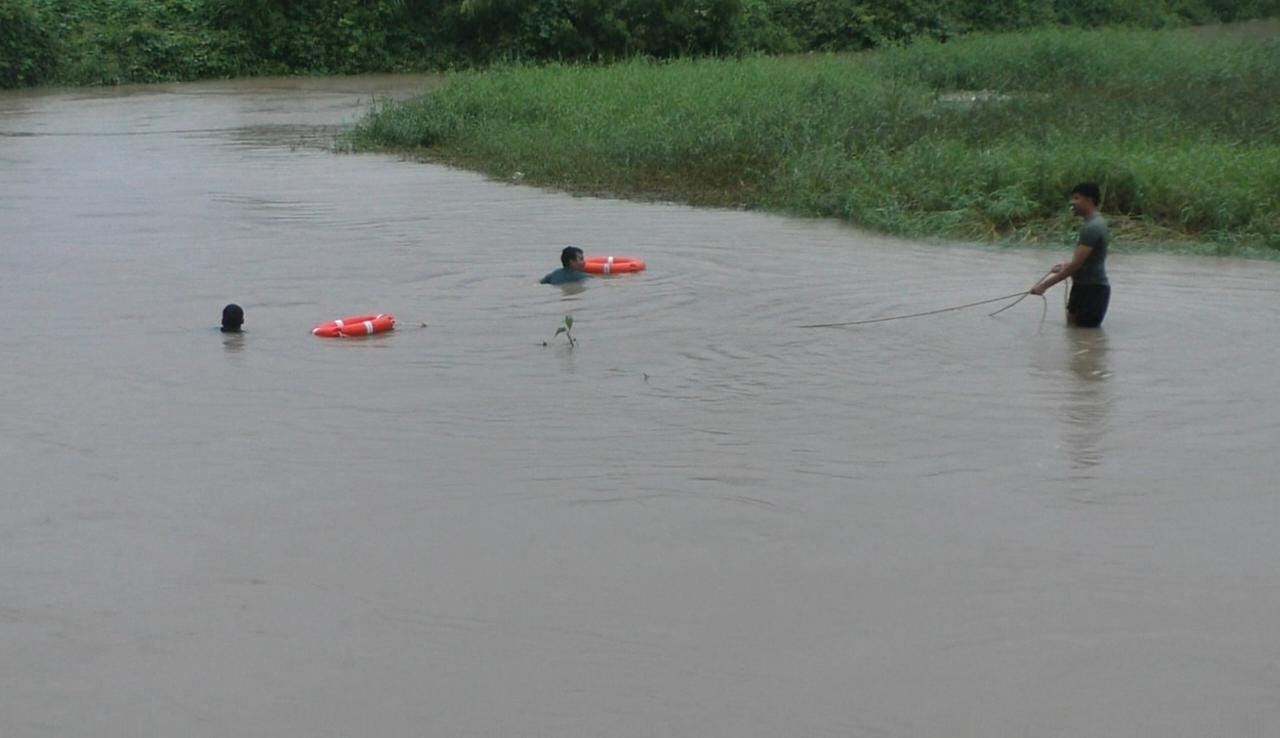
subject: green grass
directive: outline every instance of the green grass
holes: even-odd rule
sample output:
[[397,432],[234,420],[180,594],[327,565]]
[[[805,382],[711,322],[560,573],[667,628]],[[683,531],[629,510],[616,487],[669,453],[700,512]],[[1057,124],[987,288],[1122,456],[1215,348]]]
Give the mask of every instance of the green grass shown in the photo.
[[382,105],[353,131],[348,144],[359,150],[396,150],[566,190],[772,209],[840,218],[881,231],[919,237],[1059,242],[1072,232],[1066,194],[1076,181],[1095,180],[1104,187],[1104,208],[1122,241],[1182,245],[1192,250],[1220,253],[1280,252],[1280,41],[1202,38],[1187,32],[1043,30],[963,39],[860,54],[664,62],[630,61],[607,67],[516,66],[452,75],[446,88],[409,103]]

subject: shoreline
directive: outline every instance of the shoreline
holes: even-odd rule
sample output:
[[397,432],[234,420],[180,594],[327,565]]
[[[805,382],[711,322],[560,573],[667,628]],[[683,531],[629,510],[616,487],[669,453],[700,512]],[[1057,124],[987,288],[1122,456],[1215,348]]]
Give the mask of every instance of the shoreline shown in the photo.
[[[1065,215],[1059,222],[1045,221],[1027,230],[1040,235],[1031,237],[954,238],[936,234],[876,230],[865,225],[836,217],[771,207],[718,197],[706,192],[691,197],[676,188],[664,191],[636,187],[608,188],[575,186],[572,182],[545,180],[523,176],[505,176],[486,169],[483,163],[448,156],[425,149],[356,150],[341,147],[339,153],[359,154],[366,153],[394,156],[406,161],[446,167],[478,174],[495,183],[530,187],[571,196],[757,213],[794,218],[828,220],[879,236],[935,245],[956,245],[998,250],[1009,249],[1048,251],[1073,249],[1074,240],[1069,238],[1079,230],[1080,219]],[[1160,238],[1134,234],[1155,233],[1160,231],[1110,214],[1104,214],[1113,237],[1109,253],[1129,255],[1145,254],[1227,259],[1245,261],[1280,262],[1280,250],[1250,244],[1226,244],[1191,238]],[[1056,232],[1061,238],[1048,237],[1050,231]]]
[[1068,246],[1076,227],[1064,210],[1068,191],[1078,181],[1097,181],[1103,189],[1103,212],[1121,249],[1280,260],[1280,171],[1266,163],[1280,160],[1280,133],[1271,122],[1280,112],[1280,44],[1270,41],[1214,39],[1188,43],[1189,33],[1060,30],[973,37],[967,40],[856,54],[656,62],[630,61],[606,67],[513,66],[452,75],[445,87],[411,101],[379,105],[338,144],[351,151],[376,151],[477,171],[497,181],[518,182],[577,194],[755,210],[842,220],[872,232],[918,239],[983,242],[999,246]]

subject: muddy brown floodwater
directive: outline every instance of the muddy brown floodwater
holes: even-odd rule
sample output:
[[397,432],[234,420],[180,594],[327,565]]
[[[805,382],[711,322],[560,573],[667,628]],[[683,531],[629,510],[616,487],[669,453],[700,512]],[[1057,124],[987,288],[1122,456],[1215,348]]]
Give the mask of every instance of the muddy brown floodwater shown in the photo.
[[[1101,332],[1063,328],[1059,287],[1043,330],[1036,298],[991,319],[983,308],[841,330],[797,330],[796,325],[914,312],[1016,292],[1067,253],[921,244],[875,236],[827,221],[566,196],[385,156],[332,154],[325,146],[377,96],[410,96],[432,80],[382,76],[0,94],[0,589],[0,735],[13,736],[1161,736],[1272,736],[1280,722],[1280,340],[1280,269],[1273,263],[1159,256],[1113,256],[1113,310]],[[650,271],[567,291],[537,284],[565,244],[647,259]],[[318,340],[309,328],[334,317],[392,311],[406,329],[365,340]],[[214,329],[225,302],[245,306],[247,333],[227,337]],[[577,349],[552,334],[572,314]]]

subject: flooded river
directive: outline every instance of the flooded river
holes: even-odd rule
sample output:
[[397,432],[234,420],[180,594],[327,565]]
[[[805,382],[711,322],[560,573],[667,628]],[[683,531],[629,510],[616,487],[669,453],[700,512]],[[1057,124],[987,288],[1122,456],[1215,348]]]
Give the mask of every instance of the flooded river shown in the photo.
[[[1279,266],[1264,262],[1114,255],[1112,312],[1101,332],[1063,328],[1061,286],[1052,291],[1043,331],[1036,297],[992,319],[988,307],[847,329],[798,330],[799,324],[891,316],[1019,291],[1068,253],[918,244],[868,235],[833,222],[568,196],[384,156],[331,154],[326,144],[378,96],[407,96],[431,81],[421,78],[255,81],[0,95],[0,432],[0,735],[27,736],[1272,736],[1280,722],[1280,401]],[[536,284],[566,244],[647,259],[650,271],[568,290]],[[392,311],[405,329],[364,340],[319,340],[309,329],[334,317]],[[247,333],[228,337],[215,329],[224,303],[244,305]],[[572,314],[577,348],[552,334]]]

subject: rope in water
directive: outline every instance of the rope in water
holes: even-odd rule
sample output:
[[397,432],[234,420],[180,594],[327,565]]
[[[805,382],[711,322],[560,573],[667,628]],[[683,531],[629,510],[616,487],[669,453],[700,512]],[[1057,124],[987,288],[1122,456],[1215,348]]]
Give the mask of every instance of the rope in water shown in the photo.
[[[1017,298],[1012,303],[988,315],[992,317],[1016,305],[1032,293],[1028,291],[1022,291],[999,297],[927,311],[908,314],[861,320],[819,324],[802,325],[798,328],[825,328],[853,326],[915,318],[962,310],[970,308]],[[1042,311],[1041,324],[1042,328],[1047,314],[1047,299],[1040,295],[1044,303]],[[1051,270],[1037,280],[1037,284],[1053,271]]]
[[960,310],[1012,299],[1025,297],[1029,293],[1022,291],[999,297],[927,311],[909,314],[861,320],[819,324],[802,325],[798,328],[823,328],[852,326],[891,321],[922,317]]

